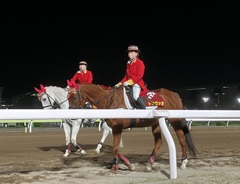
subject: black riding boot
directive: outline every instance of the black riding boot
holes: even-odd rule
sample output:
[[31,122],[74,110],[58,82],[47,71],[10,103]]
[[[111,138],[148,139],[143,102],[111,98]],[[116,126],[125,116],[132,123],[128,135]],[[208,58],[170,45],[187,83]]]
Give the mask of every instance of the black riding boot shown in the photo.
[[141,100],[139,96],[136,102],[138,104],[136,105],[140,108],[138,109],[146,109],[144,104],[142,100]]

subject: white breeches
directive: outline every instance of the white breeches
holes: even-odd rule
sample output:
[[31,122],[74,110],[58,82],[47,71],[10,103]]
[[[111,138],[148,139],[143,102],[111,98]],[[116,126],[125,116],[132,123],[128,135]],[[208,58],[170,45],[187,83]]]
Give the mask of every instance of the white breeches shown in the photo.
[[133,97],[136,102],[140,94],[141,90],[140,86],[138,84],[134,84],[132,87],[133,91]]

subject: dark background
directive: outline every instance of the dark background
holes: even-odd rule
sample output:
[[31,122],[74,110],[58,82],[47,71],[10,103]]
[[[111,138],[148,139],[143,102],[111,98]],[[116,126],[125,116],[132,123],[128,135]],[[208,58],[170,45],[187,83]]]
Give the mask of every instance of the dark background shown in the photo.
[[210,5],[196,5],[186,8],[160,8],[156,5],[138,7],[126,5],[125,9],[118,7],[110,8],[106,7],[94,9],[90,6],[76,10],[55,8],[43,9],[37,7],[24,10],[20,9],[16,11],[11,9],[1,14],[1,23],[0,86],[4,87],[3,96],[8,97],[33,90],[41,84],[65,87],[67,84],[66,80],[71,78],[78,69],[79,60],[84,60],[89,64],[88,69],[93,72],[94,83],[102,84],[113,87],[124,76],[127,60],[127,47],[131,44],[137,44],[141,50],[140,57],[145,63],[145,74],[144,79],[147,83],[149,89],[163,88],[196,87],[208,85],[219,85],[239,83],[239,71],[238,67],[240,59],[239,54],[239,13],[238,6],[228,2],[220,1]]

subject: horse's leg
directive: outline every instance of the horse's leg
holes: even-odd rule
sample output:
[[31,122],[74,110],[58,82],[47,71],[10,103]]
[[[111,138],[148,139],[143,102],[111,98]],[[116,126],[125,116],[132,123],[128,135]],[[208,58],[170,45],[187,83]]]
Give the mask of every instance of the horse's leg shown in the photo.
[[181,147],[182,151],[182,163],[180,167],[181,169],[185,170],[188,162],[187,155],[187,142],[184,131],[183,132],[183,128],[180,120],[178,121],[172,122],[171,124],[176,134],[179,141],[179,143]]
[[81,147],[77,142],[77,136],[80,128],[81,122],[81,120],[71,120],[72,122],[72,130],[71,141],[73,145],[74,145],[78,152],[80,152],[82,154],[86,154],[86,151],[83,149]]
[[[101,139],[97,145],[97,147],[95,151],[98,155],[99,154],[105,140],[109,134],[109,132],[112,136],[112,130],[107,124],[105,120],[102,125],[103,131],[103,135]],[[121,135],[120,145],[119,147],[121,148],[125,147],[123,145],[122,137]]]
[[66,144],[66,148],[65,152],[64,157],[68,157],[69,156],[71,152],[71,148],[70,135],[70,131],[71,129],[67,122],[64,120],[63,124],[64,134],[65,132]]
[[131,164],[130,162],[124,155],[120,154],[118,155],[119,157],[129,169],[130,170],[132,171],[136,169],[135,168],[134,164]]
[[121,127],[116,127],[116,126],[112,128],[113,140],[113,163],[111,171],[112,173],[116,173],[117,169],[118,171],[119,157],[119,146],[121,137],[122,129]]
[[[105,126],[107,126],[106,129],[109,129],[109,134],[110,132],[112,136],[112,130],[106,123],[105,121]],[[122,135],[121,137],[119,147],[122,148],[124,147],[122,139]]]
[[104,142],[109,133],[113,134],[112,133],[112,129],[107,125],[105,121],[104,121],[102,126],[103,130],[103,134],[101,139],[99,143],[98,142],[97,147],[95,151],[98,155],[100,153],[100,149],[101,149]]
[[172,126],[174,130],[175,131],[182,149],[182,166],[181,164],[180,168],[185,170],[188,162],[187,155],[188,147],[190,152],[191,151],[195,156],[196,154],[196,150],[191,138],[190,131],[189,131],[187,123],[183,122],[180,121],[182,120],[178,120],[175,122],[171,123]]
[[153,165],[155,161],[156,155],[158,151],[159,150],[162,143],[161,130],[159,124],[156,124],[152,125],[152,132],[154,139],[154,147],[152,152],[148,160],[146,167],[146,169],[150,171],[152,169],[152,165]]
[[123,161],[126,166],[128,166],[129,170],[135,170],[135,166],[129,162],[129,161],[123,154],[119,154],[119,150],[122,133],[122,127],[113,127],[112,131],[113,139],[113,157],[114,155],[113,161],[113,165],[111,171],[112,173],[116,173],[117,169],[118,171],[119,159],[121,159]]

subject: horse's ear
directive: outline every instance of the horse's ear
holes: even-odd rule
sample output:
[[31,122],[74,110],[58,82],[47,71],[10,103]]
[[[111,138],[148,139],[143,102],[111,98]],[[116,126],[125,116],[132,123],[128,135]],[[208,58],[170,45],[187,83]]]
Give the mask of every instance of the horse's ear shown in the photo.
[[46,93],[46,89],[41,83],[40,85],[41,91],[45,93]]
[[67,85],[70,87],[72,87],[72,83],[67,79]]
[[34,88],[37,93],[41,93],[42,91],[39,89],[35,87]]
[[75,88],[77,90],[78,89],[78,85],[76,83],[72,78],[71,81],[67,80],[67,83],[70,88]]
[[78,87],[78,86],[74,80],[71,80],[72,87],[73,86],[76,90]]

